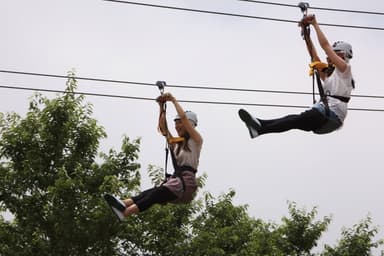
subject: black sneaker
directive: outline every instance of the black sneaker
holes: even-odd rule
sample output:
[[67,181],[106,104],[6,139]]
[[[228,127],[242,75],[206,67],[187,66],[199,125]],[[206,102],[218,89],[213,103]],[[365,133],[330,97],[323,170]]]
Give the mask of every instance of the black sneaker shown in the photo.
[[252,117],[246,110],[242,109],[241,108],[238,112],[240,118],[246,125],[249,131],[251,139],[256,137],[260,135],[259,134],[258,130],[260,129],[261,125],[260,121],[257,119]]
[[120,221],[124,219],[125,217],[123,213],[124,212],[126,208],[124,203],[113,195],[106,194],[105,193],[104,198],[110,207],[113,212]]

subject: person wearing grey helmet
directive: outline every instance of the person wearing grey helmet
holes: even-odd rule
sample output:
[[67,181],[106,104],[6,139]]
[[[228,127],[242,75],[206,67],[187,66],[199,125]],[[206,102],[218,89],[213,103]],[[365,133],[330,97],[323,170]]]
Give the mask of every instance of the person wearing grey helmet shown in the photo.
[[[309,109],[299,114],[292,114],[279,118],[266,120],[254,117],[244,109],[240,109],[238,112],[240,118],[245,124],[248,129],[251,139],[263,134],[285,132],[293,129],[297,129],[307,131],[311,131],[317,134],[326,134],[334,131],[340,128],[343,124],[347,114],[348,103],[351,96],[351,92],[355,87],[355,85],[351,70],[350,60],[353,56],[352,46],[348,43],[343,41],[337,41],[331,45],[319,25],[314,15],[307,15],[303,19],[299,24],[304,29],[312,25],[316,33],[319,44],[327,56],[327,64],[321,63],[319,57],[308,33],[306,40],[308,52],[312,58],[313,63],[317,62],[326,66],[326,68],[315,67],[316,71],[319,75],[319,93],[321,89],[324,93],[321,101],[317,102]],[[320,81],[323,81],[322,86]]]
[[172,102],[178,115],[174,118],[175,125],[175,129],[179,137],[174,143],[169,143],[171,152],[176,163],[174,163],[175,173],[164,181],[161,185],[146,190],[133,197],[122,200],[112,195],[106,194],[104,197],[108,204],[119,219],[122,220],[126,217],[146,210],[155,204],[178,203],[188,203],[192,201],[195,195],[197,188],[196,174],[199,163],[200,154],[202,147],[203,141],[202,137],[196,128],[198,122],[197,115],[191,111],[184,111],[182,107],[171,93],[165,93],[157,98],[160,108],[160,112],[159,127],[160,131],[166,131],[164,135],[168,138],[175,139],[167,128],[166,120],[164,110],[161,105],[168,101]]

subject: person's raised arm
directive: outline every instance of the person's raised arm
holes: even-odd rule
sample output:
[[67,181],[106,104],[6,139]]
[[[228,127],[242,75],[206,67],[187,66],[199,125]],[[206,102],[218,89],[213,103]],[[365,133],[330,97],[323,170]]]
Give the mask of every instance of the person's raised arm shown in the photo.
[[158,125],[158,129],[162,134],[162,135],[167,137],[168,138],[172,137],[172,135],[168,129],[167,124],[166,115],[163,96],[159,96],[156,100],[159,105],[159,116]]
[[316,32],[319,43],[322,48],[325,52],[327,56],[339,71],[343,72],[347,69],[348,65],[347,64],[342,57],[339,56],[333,49],[331,45],[317,22],[316,18],[314,15],[310,15],[312,16],[309,16],[308,21],[314,28]]
[[202,138],[200,134],[191,123],[188,119],[183,108],[182,107],[173,95],[169,93],[166,93],[165,95],[165,99],[172,102],[181,121],[189,135],[190,135],[191,139],[195,141],[196,143],[201,144],[202,142]]
[[308,19],[304,18],[299,24],[303,32],[304,36],[304,39],[306,43],[306,46],[312,62],[316,61],[320,61],[320,59],[318,55],[315,47],[313,43],[309,33],[307,34],[304,33],[304,31],[306,28],[305,26],[310,24],[306,21]]

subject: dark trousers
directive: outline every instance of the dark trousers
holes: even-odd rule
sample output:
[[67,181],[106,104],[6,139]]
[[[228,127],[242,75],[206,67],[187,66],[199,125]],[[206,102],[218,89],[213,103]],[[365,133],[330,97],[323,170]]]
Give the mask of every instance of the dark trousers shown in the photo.
[[178,197],[167,188],[163,186],[158,186],[160,187],[155,187],[144,191],[139,194],[139,195],[132,197],[133,202],[137,205],[140,211],[142,211],[146,210],[156,203],[161,204],[162,204],[173,201],[174,200]]
[[327,119],[319,110],[313,108],[298,114],[292,115],[288,115],[284,117],[276,119],[265,120],[259,119],[261,123],[261,128],[258,130],[259,134],[274,133],[279,133],[287,131],[293,129],[298,129],[306,131],[313,131],[319,128],[326,123]]

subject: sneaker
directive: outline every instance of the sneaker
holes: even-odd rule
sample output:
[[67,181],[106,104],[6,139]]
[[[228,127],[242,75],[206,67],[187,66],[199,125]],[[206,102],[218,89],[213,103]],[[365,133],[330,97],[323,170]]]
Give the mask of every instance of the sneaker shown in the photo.
[[238,112],[240,118],[246,125],[249,131],[251,139],[256,137],[259,136],[259,132],[257,131],[261,128],[261,124],[259,120],[255,118],[252,117],[246,110],[242,109],[241,108]]
[[106,194],[105,193],[104,198],[110,207],[113,212],[117,217],[121,222],[125,217],[123,213],[124,212],[126,208],[124,203],[113,195]]

